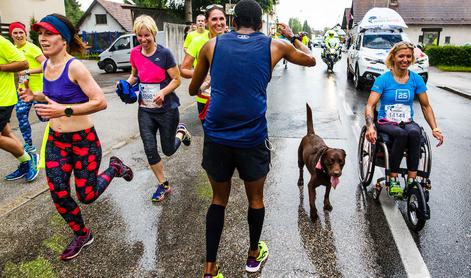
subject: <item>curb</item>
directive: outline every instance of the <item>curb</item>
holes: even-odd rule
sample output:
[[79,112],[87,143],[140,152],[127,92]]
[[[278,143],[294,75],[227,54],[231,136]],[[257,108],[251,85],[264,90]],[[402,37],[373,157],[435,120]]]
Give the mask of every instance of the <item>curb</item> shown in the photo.
[[[49,190],[48,184],[46,184],[37,191],[29,192],[12,200],[4,205],[0,206],[0,218],[5,216],[24,205],[30,201],[34,199],[45,192]],[[112,150],[119,149],[131,142],[135,140],[141,135],[138,131],[136,134],[130,136],[126,139],[118,142],[106,150],[102,152],[102,158],[110,154],[111,154]],[[196,102],[192,102],[192,103],[182,108],[181,111],[182,115],[188,109],[196,104]]]
[[471,99],[471,95],[467,93],[465,93],[456,89],[445,86],[438,85],[437,87],[443,90],[445,90],[449,92],[454,93],[463,97],[468,98],[466,99]]

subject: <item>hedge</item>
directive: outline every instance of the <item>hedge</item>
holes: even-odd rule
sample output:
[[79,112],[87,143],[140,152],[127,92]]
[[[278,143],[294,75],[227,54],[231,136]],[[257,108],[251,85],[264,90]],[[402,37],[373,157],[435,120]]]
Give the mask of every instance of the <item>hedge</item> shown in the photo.
[[425,52],[428,56],[430,65],[434,66],[439,65],[456,66],[460,66],[471,67],[471,46],[430,46],[426,47]]

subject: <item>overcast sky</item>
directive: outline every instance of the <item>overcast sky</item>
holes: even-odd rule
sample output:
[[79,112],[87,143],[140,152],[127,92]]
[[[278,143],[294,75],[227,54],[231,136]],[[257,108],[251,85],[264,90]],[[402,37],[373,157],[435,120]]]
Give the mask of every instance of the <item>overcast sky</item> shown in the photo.
[[[343,12],[345,8],[351,7],[352,0],[279,0],[280,4],[277,7],[277,13],[280,21],[287,23],[290,17],[296,17],[300,19],[301,23],[305,20],[308,20],[309,25],[313,28],[318,29],[322,29],[325,27],[332,27],[337,23],[341,23]],[[93,0],[77,0],[81,5],[82,10],[86,10]],[[123,2],[119,0],[112,0],[118,2]]]

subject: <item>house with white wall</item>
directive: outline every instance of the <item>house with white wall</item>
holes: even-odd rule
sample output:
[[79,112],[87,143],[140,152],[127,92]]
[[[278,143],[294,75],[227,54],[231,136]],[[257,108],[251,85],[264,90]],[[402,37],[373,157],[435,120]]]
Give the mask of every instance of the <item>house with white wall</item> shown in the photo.
[[84,31],[87,33],[98,32],[96,33],[107,32],[112,32],[127,33],[132,32],[132,22],[131,11],[128,9],[123,9],[124,5],[119,3],[105,0],[94,0],[87,10],[78,22],[76,26],[80,34]]
[[21,22],[27,26],[27,29],[29,29],[31,19],[33,18],[38,21],[45,16],[49,14],[56,13],[60,14],[65,15],[65,7],[64,0],[0,0],[0,23],[7,24],[17,21]]
[[408,27],[406,31],[410,39],[415,43],[426,45],[434,44],[439,45],[461,45],[471,42],[471,0],[352,0],[352,11],[354,23],[359,23],[367,11],[374,7],[388,7],[397,11],[404,20]]

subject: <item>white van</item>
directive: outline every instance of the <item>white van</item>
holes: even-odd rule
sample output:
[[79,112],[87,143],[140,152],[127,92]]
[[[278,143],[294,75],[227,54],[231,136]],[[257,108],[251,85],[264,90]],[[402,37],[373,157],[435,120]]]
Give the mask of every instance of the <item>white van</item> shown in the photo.
[[98,67],[108,73],[116,72],[117,69],[127,69],[131,68],[130,61],[129,63],[131,49],[139,44],[137,38],[135,34],[126,34],[122,35],[113,42],[109,48],[104,51],[99,55],[100,59],[98,63]]
[[[371,86],[374,82],[375,78],[389,70],[386,66],[384,61],[389,51],[394,44],[401,41],[412,42],[402,28],[408,28],[398,14],[396,18],[392,18],[393,25],[377,15],[371,15],[372,9],[367,13],[362,21],[352,34],[351,41],[347,56],[347,79],[353,80],[355,88],[359,89],[365,85]],[[416,60],[415,64],[411,65],[410,69],[420,75],[427,83],[429,65],[428,56],[416,47],[414,53]],[[375,26],[373,20],[377,20],[381,22]],[[366,29],[362,24],[364,21],[368,24]],[[385,8],[373,8],[376,9],[387,9]],[[402,21],[402,23],[397,22]]]

